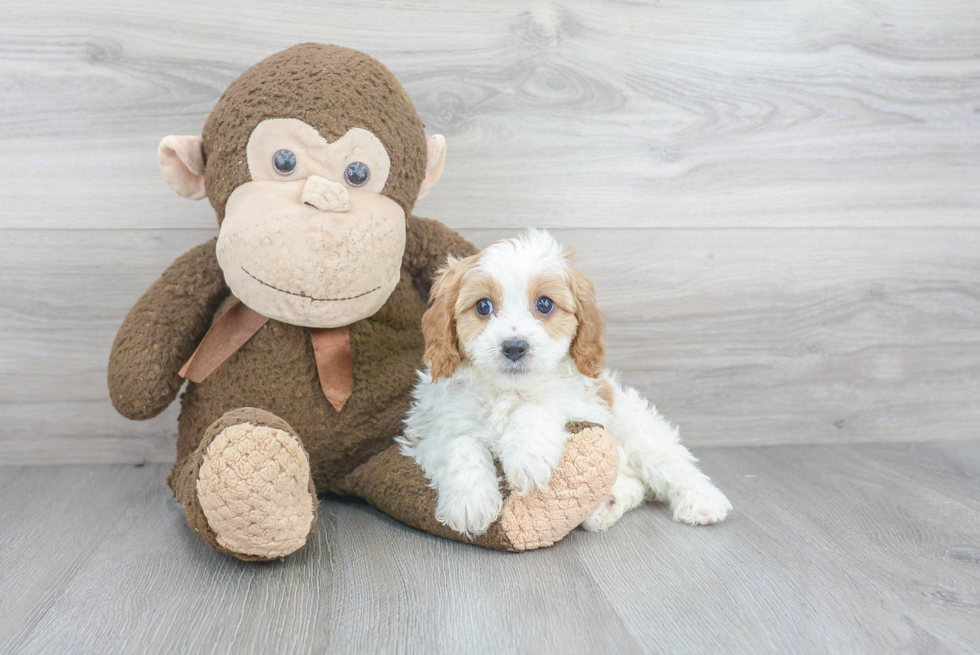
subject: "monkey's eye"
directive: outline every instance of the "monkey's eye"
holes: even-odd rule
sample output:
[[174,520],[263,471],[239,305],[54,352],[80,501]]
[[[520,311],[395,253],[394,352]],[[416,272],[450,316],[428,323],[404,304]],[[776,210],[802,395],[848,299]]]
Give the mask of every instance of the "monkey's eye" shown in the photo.
[[297,164],[297,159],[295,154],[291,151],[287,149],[280,149],[274,153],[273,158],[274,165],[278,173],[284,176],[290,175],[295,171]]
[[362,162],[351,162],[345,170],[344,177],[347,183],[353,187],[360,187],[367,183],[370,177],[370,171],[367,165]]
[[536,309],[541,313],[546,315],[551,313],[554,309],[555,306],[553,301],[549,298],[545,296],[541,296],[538,300],[536,304]]
[[481,316],[487,316],[493,312],[493,305],[489,298],[484,298],[476,302],[475,306],[477,313]]

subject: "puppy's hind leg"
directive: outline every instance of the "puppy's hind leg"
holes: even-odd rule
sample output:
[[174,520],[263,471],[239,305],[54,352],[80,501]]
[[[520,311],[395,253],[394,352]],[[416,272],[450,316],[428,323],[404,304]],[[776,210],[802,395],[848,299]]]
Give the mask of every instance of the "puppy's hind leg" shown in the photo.
[[[689,462],[677,462],[670,473],[672,478],[667,485],[667,493],[674,520],[694,525],[709,525],[724,520],[732,509],[732,505],[723,492],[714,485],[694,464],[695,460],[685,447],[677,445],[686,456],[691,458]],[[668,465],[663,468],[668,469],[672,466]]]
[[619,447],[620,463],[618,476],[612,488],[590,517],[583,522],[582,527],[588,531],[595,532],[607,530],[621,518],[625,512],[635,508],[642,504],[646,495],[646,490],[643,482],[629,466],[623,449]]
[[649,498],[669,502],[675,521],[703,525],[722,521],[733,508],[727,497],[696,466],[696,458],[680,443],[678,432],[634,389],[617,385],[614,401],[611,432],[624,450],[630,465],[647,488]]

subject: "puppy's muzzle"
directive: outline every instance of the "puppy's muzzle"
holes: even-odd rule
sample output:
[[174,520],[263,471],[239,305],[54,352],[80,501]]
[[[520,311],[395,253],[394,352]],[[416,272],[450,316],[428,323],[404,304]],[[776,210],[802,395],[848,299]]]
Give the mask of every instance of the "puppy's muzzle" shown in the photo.
[[507,340],[502,342],[501,349],[503,355],[512,361],[517,361],[524,357],[527,352],[528,348],[527,342],[524,340]]

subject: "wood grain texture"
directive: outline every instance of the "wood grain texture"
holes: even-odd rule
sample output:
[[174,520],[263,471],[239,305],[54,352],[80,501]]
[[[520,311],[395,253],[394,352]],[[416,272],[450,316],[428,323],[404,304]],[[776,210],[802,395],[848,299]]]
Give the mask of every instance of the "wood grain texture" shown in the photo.
[[27,638],[32,626],[48,612],[125,513],[132,510],[134,499],[143,494],[153,498],[160,498],[166,489],[161,487],[163,468],[143,469],[131,466],[103,467],[53,467],[17,468],[4,466],[0,470],[0,556],[0,651],[15,652],[18,644]]
[[0,652],[229,652],[319,652],[546,653],[975,652],[980,639],[980,567],[980,443],[939,443],[710,449],[698,451],[704,469],[730,495],[736,510],[726,522],[706,529],[674,524],[661,506],[646,506],[629,514],[607,534],[575,532],[554,548],[518,555],[485,551],[410,530],[360,503],[323,500],[315,539],[304,551],[280,564],[246,564],[213,552],[191,533],[163,482],[167,466],[0,467]]
[[[582,542],[584,560],[638,640],[658,652],[711,652],[721,643],[725,652],[975,652],[980,637],[977,550],[979,470],[956,463],[960,452],[975,460],[980,448],[976,443],[951,446],[905,445],[702,450],[702,465],[733,500],[739,520],[719,526],[720,530],[689,533],[674,530],[664,516],[654,524],[641,514],[626,515],[628,529],[609,534],[610,539]],[[654,586],[636,584],[667,569],[678,572]],[[941,477],[929,469],[934,467],[957,473]],[[618,564],[624,561],[638,563],[632,571]]]
[[[845,239],[838,230],[661,230],[555,230],[556,237],[578,247],[580,267],[596,279],[599,302],[607,315],[609,363],[679,425],[688,444],[703,445],[978,439],[980,385],[980,230],[848,230]],[[114,414],[106,395],[105,368],[114,334],[130,306],[175,257],[213,235],[209,230],[67,231],[14,231],[0,246],[0,329],[8,335],[0,346],[0,460],[11,462],[171,461],[176,408],[151,421],[136,424]],[[482,247],[512,232],[495,230],[466,230],[463,234]]]
[[301,41],[334,42],[365,50],[386,62],[405,83],[430,131],[448,135],[450,155],[444,182],[420,210],[459,227],[518,227],[530,221],[552,227],[913,226],[977,226],[980,197],[980,12],[974,0],[788,2],[576,1],[566,2],[422,3],[192,2],[48,2],[6,2],[0,42],[0,197],[0,224],[7,227],[86,228],[209,227],[214,223],[205,202],[183,213],[172,212],[156,170],[155,146],[166,133],[198,133],[214,102],[230,81],[258,59]]

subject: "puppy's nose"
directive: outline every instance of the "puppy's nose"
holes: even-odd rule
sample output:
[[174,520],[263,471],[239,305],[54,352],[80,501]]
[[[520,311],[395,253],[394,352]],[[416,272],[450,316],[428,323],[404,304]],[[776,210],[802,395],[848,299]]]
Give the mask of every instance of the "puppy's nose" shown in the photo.
[[324,212],[347,212],[350,208],[350,201],[348,192],[344,186],[316,175],[310,175],[306,182],[302,194],[302,200],[305,204],[315,207]]
[[526,354],[528,346],[526,340],[507,340],[502,342],[502,351],[505,356],[512,361],[516,361],[522,358]]

